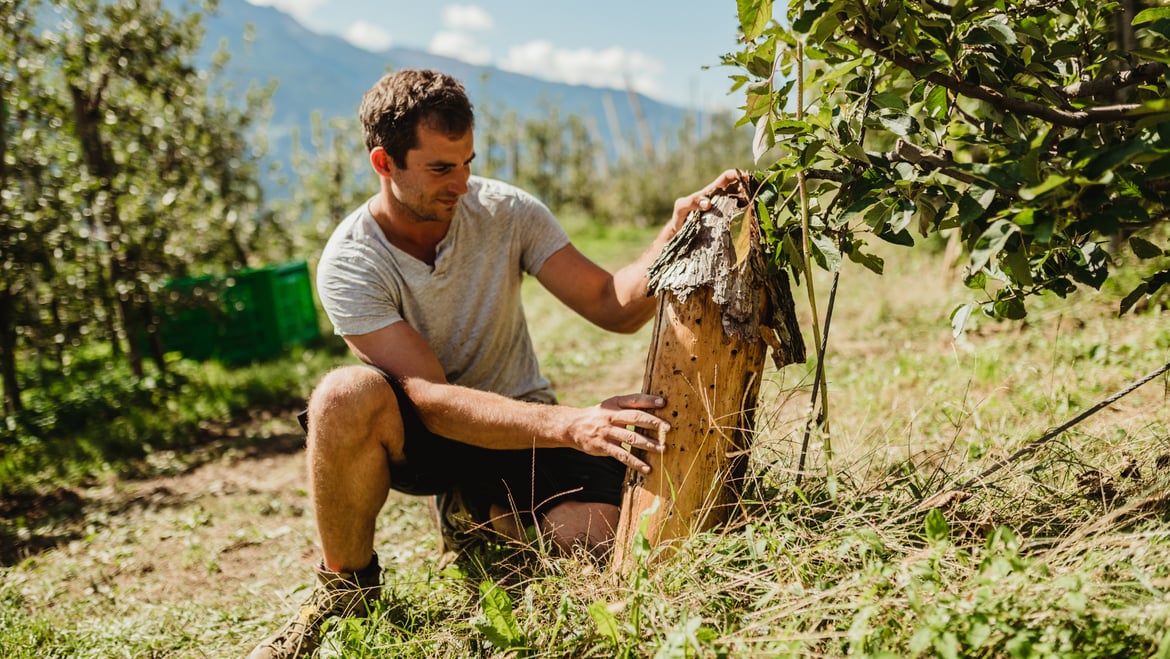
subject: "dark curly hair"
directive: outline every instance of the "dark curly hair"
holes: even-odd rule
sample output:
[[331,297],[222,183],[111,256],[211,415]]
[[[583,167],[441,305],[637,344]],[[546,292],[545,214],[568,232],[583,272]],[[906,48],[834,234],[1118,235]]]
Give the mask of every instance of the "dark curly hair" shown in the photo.
[[402,69],[385,75],[364,94],[359,111],[366,146],[371,151],[380,145],[399,167],[405,167],[406,152],[417,145],[417,126],[422,123],[453,138],[461,136],[474,127],[474,112],[463,85],[451,76],[432,70]]

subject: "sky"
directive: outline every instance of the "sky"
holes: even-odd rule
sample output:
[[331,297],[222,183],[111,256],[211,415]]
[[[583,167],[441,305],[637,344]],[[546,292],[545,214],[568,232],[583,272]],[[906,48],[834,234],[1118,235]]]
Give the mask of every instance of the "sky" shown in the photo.
[[721,55],[737,50],[737,12],[735,0],[469,0],[458,2],[436,0],[247,0],[254,4],[272,6],[292,15],[311,31],[343,37],[354,45],[376,52],[392,46],[420,50],[552,81],[624,89],[629,86],[650,97],[678,105],[701,109],[725,109],[742,105],[739,93],[727,96],[735,68],[720,65]]

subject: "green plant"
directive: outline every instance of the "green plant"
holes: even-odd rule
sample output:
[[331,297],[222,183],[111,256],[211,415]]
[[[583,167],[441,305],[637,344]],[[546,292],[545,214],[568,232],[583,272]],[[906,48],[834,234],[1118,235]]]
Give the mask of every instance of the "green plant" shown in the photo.
[[756,126],[755,153],[767,191],[759,201],[768,240],[779,264],[806,278],[810,261],[835,272],[846,257],[880,273],[885,263],[866,247],[870,239],[913,245],[913,235],[958,230],[970,254],[964,281],[984,299],[956,310],[958,327],[975,306],[997,318],[1023,318],[1026,297],[1045,292],[1066,296],[1080,285],[1100,288],[1113,268],[1105,243],[1110,236],[1127,239],[1135,256],[1159,263],[1119,304],[1123,312],[1170,280],[1165,249],[1134,233],[1165,221],[1168,200],[1164,180],[1170,172],[1170,97],[1164,48],[1170,36],[1170,16],[1160,7],[1127,16],[1119,4],[1069,0],[1053,11],[1018,2],[971,2],[952,6],[925,1],[895,3],[830,1],[790,4],[784,25],[772,23],[772,0],[738,0],[745,49],[726,58],[741,69],[737,85],[746,88],[744,121]]

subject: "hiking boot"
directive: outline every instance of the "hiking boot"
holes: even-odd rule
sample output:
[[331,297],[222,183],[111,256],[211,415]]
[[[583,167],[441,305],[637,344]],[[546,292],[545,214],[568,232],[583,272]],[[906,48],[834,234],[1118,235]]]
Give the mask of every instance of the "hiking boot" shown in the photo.
[[341,573],[329,571],[322,564],[316,568],[318,586],[301,607],[298,613],[278,631],[260,644],[248,655],[247,659],[297,659],[310,656],[319,647],[322,624],[330,617],[365,617],[376,600],[380,597],[381,585],[381,573],[376,554],[369,565],[360,571]]
[[438,528],[440,536],[440,567],[444,567],[453,561],[472,544],[485,538],[486,521],[480,520],[474,511],[467,504],[459,488],[435,495],[432,501],[431,514],[433,520]]

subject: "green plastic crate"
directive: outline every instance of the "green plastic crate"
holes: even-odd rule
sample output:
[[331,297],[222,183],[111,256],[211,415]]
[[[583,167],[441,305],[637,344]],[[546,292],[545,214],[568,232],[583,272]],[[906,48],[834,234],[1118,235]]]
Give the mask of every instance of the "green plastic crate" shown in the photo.
[[307,264],[303,260],[286,264],[242,271],[221,277],[201,277],[176,280],[168,284],[160,335],[165,351],[179,351],[185,358],[201,361],[216,359],[227,364],[235,365],[270,359],[285,353],[292,346],[305,344],[319,337],[319,328]]

